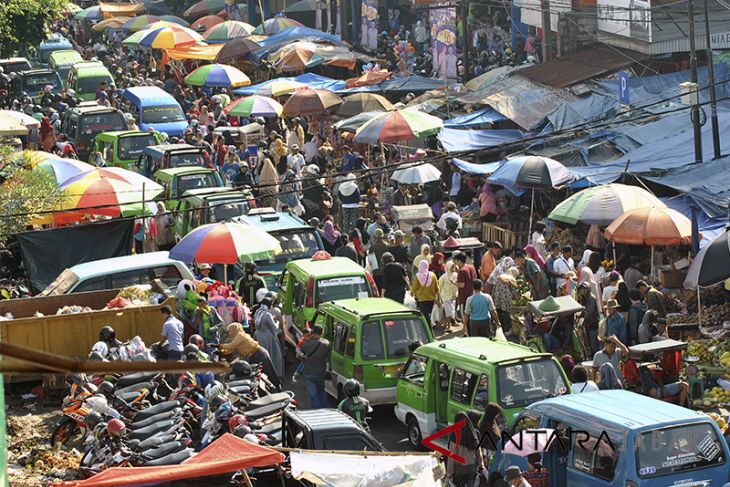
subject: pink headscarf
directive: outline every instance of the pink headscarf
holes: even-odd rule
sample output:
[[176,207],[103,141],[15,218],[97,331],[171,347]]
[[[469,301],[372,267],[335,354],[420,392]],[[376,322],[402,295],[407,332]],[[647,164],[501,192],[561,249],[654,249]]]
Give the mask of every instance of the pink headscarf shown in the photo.
[[533,245],[529,244],[524,248],[525,253],[531,258],[539,265],[541,269],[546,270],[546,262]]
[[431,285],[432,278],[432,274],[429,270],[429,263],[425,260],[421,260],[418,265],[418,271],[416,275],[418,279],[422,286],[427,287]]

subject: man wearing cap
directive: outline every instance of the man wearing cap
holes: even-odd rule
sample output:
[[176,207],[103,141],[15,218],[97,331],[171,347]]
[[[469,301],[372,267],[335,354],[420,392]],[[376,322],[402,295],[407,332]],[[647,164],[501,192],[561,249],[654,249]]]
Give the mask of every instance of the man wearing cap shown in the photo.
[[553,270],[556,275],[556,289],[559,290],[566,284],[570,273],[575,273],[575,265],[572,256],[573,248],[569,245],[565,245],[562,249],[562,255],[556,259],[553,264]]
[[[498,240],[488,245],[488,250],[487,250],[481,260],[480,269],[480,278],[485,282],[489,279],[497,263],[501,259],[503,246]],[[490,294],[492,286],[491,284],[487,284],[486,292]]]
[[627,343],[628,335],[627,324],[622,314],[618,312],[619,304],[615,299],[611,299],[607,303],[606,307],[607,315],[604,320],[605,322],[605,326],[599,333],[599,339],[603,339],[605,337],[615,336],[623,343]]
[[[441,216],[436,226],[446,235],[452,228],[459,230],[462,228],[462,217],[459,215],[456,204],[453,202],[448,202],[446,206],[446,211]],[[451,220],[451,227],[449,224],[449,220]]]
[[660,291],[649,285],[644,280],[640,280],[635,284],[645,302],[649,310],[654,310],[659,318],[665,318],[667,314],[663,295]]
[[199,268],[200,272],[196,278],[198,280],[212,279],[208,276],[210,275],[211,268],[210,264],[204,263],[203,263],[199,265]]
[[358,217],[359,200],[361,195],[355,174],[350,173],[346,176],[345,181],[339,184],[338,195],[342,209],[340,227],[343,232],[348,233],[354,229],[355,223]]
[[300,152],[299,144],[293,144],[291,147],[291,153],[287,157],[287,166],[290,170],[294,171],[297,177],[301,177],[302,169],[305,164],[304,158]]
[[257,275],[257,265],[253,262],[246,262],[244,266],[244,275],[238,282],[236,286],[237,293],[244,303],[250,307],[256,304],[256,296],[258,291],[266,288],[265,282],[261,277]]
[[524,479],[523,474],[519,466],[511,466],[507,468],[505,475],[505,480],[510,486],[515,487],[533,487]]

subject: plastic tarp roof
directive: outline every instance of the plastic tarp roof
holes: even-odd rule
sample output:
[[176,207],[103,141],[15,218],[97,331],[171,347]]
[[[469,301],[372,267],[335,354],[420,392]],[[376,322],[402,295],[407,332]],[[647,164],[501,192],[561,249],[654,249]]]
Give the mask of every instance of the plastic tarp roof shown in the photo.
[[277,464],[284,460],[284,455],[270,448],[254,444],[227,433],[222,436],[200,452],[179,465],[148,467],[115,467],[104,471],[86,480],[63,482],[54,485],[69,487],[106,487],[111,485],[118,486],[145,485],[163,483],[177,480],[198,478],[236,472],[251,467],[262,467]]
[[338,80],[322,76],[312,73],[305,73],[295,77],[280,77],[256,84],[240,88],[233,90],[233,93],[240,95],[250,95],[254,94],[261,89],[276,81],[285,80],[295,81],[306,84],[313,89],[326,89],[334,92],[339,91],[346,87],[346,83],[342,80]]
[[512,142],[523,138],[524,134],[517,130],[462,130],[451,128],[445,128],[438,134],[438,138],[446,151],[452,153],[486,149],[508,142]]
[[[728,221],[724,218],[711,218],[703,210],[697,210],[696,215],[698,223],[698,229],[702,234],[702,238],[700,242],[700,249],[709,244],[722,233],[724,232]],[[692,218],[692,210],[693,200],[687,195],[678,195],[680,196],[659,199],[667,205],[667,206],[681,213],[691,220]]]
[[166,49],[167,54],[173,59],[177,60],[192,59],[214,61],[220,51],[224,46],[224,44],[216,44],[212,45],[196,45],[171,49]]
[[477,126],[506,120],[508,119],[495,110],[490,107],[486,107],[480,110],[460,116],[449,119],[444,121],[444,127],[450,128],[469,127]]
[[275,51],[296,41],[306,40],[316,42],[330,43],[336,45],[344,45],[340,36],[326,33],[320,30],[304,27],[294,27],[286,29],[257,42],[262,47],[254,51],[249,54],[248,59],[252,62],[257,65]]
[[417,75],[412,76],[391,78],[379,84],[363,86],[341,91],[345,94],[363,92],[415,92],[428,91],[432,90],[458,86],[460,84],[453,81],[444,82],[444,80],[429,78]]
[[469,162],[458,158],[453,158],[452,161],[453,164],[463,171],[469,174],[475,174],[488,175],[494,173],[501,165],[503,161],[499,161],[490,163],[482,164]]

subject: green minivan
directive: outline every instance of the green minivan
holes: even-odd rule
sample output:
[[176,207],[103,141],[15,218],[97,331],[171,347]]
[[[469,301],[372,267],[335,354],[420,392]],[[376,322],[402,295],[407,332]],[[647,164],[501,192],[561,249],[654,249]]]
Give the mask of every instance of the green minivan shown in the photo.
[[96,135],[93,141],[89,154],[88,162],[93,164],[95,151],[102,152],[107,165],[111,166],[120,167],[131,170],[135,170],[137,162],[147,146],[156,145],[161,143],[161,139],[159,133],[155,132],[126,130],[105,132]]
[[401,372],[397,383],[395,413],[398,419],[407,426],[409,443],[414,448],[420,448],[423,436],[430,435],[452,423],[457,412],[472,410],[484,411],[488,403],[498,403],[503,409],[508,427],[524,408],[537,401],[571,392],[570,383],[562,367],[555,357],[548,353],[535,353],[529,348],[506,341],[479,337],[450,339],[426,344],[415,350]]
[[156,199],[165,201],[167,208],[176,208],[182,196],[186,191],[194,189],[206,189],[223,187],[224,183],[220,175],[216,170],[202,167],[190,166],[192,167],[181,167],[161,169],[154,173],[153,180],[164,187],[164,192]]
[[235,189],[228,187],[208,188],[187,190],[182,196],[175,211],[177,215],[175,232],[177,237],[181,238],[195,228],[205,224],[226,221],[247,214],[250,209],[255,207],[255,201],[250,189]]
[[339,300],[321,303],[314,321],[323,326],[325,337],[332,343],[329,365],[331,380],[326,381],[326,389],[329,394],[339,399],[343,398],[342,387],[346,380],[354,378],[361,383],[361,395],[374,405],[395,403],[395,391],[400,371],[410,355],[409,346],[415,342],[428,343],[434,340],[431,331],[422,314],[388,298],[372,297]]
[[283,304],[283,313],[289,318],[290,330],[295,334],[305,330],[312,321],[319,305],[326,302],[351,298],[365,298],[379,295],[373,277],[362,267],[347,257],[333,257],[323,251],[317,253],[310,259],[301,259],[288,262],[279,278],[280,300]]
[[57,72],[61,79],[64,87],[66,86],[68,74],[73,66],[84,61],[83,57],[75,50],[71,49],[64,49],[51,52],[48,59],[48,68]]
[[109,88],[113,83],[113,77],[107,68],[100,62],[81,62],[73,65],[68,73],[66,88],[71,88],[76,91],[76,96],[84,101],[94,101],[96,98],[96,93],[100,87],[101,83],[105,82]]

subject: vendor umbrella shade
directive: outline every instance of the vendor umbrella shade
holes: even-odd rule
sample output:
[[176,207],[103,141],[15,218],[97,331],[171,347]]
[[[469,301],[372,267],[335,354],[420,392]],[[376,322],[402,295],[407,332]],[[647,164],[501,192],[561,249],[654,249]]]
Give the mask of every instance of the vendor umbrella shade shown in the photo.
[[209,28],[204,32],[203,37],[208,43],[224,43],[235,38],[244,38],[250,36],[254,28],[253,26],[244,22],[236,21],[224,21]]
[[443,121],[439,118],[416,110],[404,109],[396,111],[387,112],[362,125],[356,132],[354,142],[361,143],[376,144],[380,142],[392,142],[405,141],[437,134],[443,127]]
[[74,14],[74,19],[79,20],[85,20],[90,21],[102,19],[102,14],[99,5],[95,6],[89,7],[78,12]]
[[224,108],[223,112],[227,115],[246,117],[252,116],[257,117],[279,117],[283,114],[283,109],[282,105],[272,98],[258,95],[253,95],[247,97],[238,99],[233,102]]
[[87,163],[73,159],[69,159],[61,158],[52,154],[39,152],[30,157],[38,157],[39,160],[32,169],[35,171],[41,171],[50,175],[56,182],[60,184],[73,177],[82,173],[86,173],[95,169],[95,167]]
[[185,78],[185,83],[195,86],[216,87],[239,87],[251,85],[250,79],[242,72],[236,68],[225,64],[211,64],[202,66],[191,73]]
[[286,52],[281,58],[276,61],[276,71],[280,73],[299,72],[318,66],[324,63],[324,58],[320,55],[310,50],[299,47],[297,47]]
[[589,225],[608,225],[626,212],[637,208],[656,207],[666,206],[661,201],[648,191],[639,187],[620,184],[608,184],[583,190],[571,196],[556,206],[549,214],[548,218],[570,224],[575,224],[579,221]]
[[314,90],[307,88],[301,88],[292,94],[283,107],[284,113],[287,117],[320,115],[324,114],[340,105],[343,100],[333,93],[327,90]]
[[403,184],[423,184],[434,181],[439,181],[442,172],[430,163],[416,162],[415,163],[404,165],[399,169],[393,172],[391,179]]
[[358,93],[344,97],[343,104],[337,109],[336,115],[344,117],[352,117],[365,112],[381,112],[393,110],[393,104],[381,95],[370,93]]
[[298,27],[304,27],[304,25],[299,22],[289,18],[281,16],[266,20],[254,29],[253,34],[260,35],[272,35],[289,28]]
[[263,87],[257,91],[257,95],[273,96],[277,97],[293,93],[299,89],[308,88],[307,84],[288,79],[277,79]]
[[221,9],[225,9],[226,5],[224,0],[203,0],[196,3],[184,11],[184,16],[190,18],[197,18],[211,13],[220,11]]
[[191,23],[190,28],[197,31],[205,31],[209,29],[214,26],[224,22],[224,19],[219,16],[215,15],[207,15]]
[[215,61],[219,63],[223,63],[242,58],[252,51],[260,48],[261,46],[255,42],[247,38],[237,38],[229,41],[221,48],[216,57]]
[[137,44],[143,46],[160,49],[169,49],[194,45],[203,40],[202,37],[197,33],[190,29],[172,24],[164,27],[149,29],[145,29],[134,34],[123,41],[124,45]]
[[382,115],[383,112],[378,112],[374,111],[372,112],[364,112],[338,122],[334,124],[334,129],[339,131],[348,132],[354,132],[367,122],[377,117]]
[[285,12],[289,13],[313,11],[317,10],[317,6],[318,0],[299,0],[285,8]]
[[92,30],[99,32],[108,29],[123,29],[126,23],[133,19],[132,17],[122,16],[118,16],[114,17],[100,21],[92,26]]
[[521,187],[539,189],[558,188],[565,185],[574,180],[574,175],[561,163],[551,158],[540,156],[521,156],[507,159],[506,161],[495,174],[503,171],[506,172],[516,168],[516,177],[513,183]]
[[174,23],[180,25],[184,27],[189,27],[189,23],[183,19],[174,15],[160,15],[160,20]]
[[[132,32],[136,32],[150,27],[150,25],[161,20],[161,18],[153,15],[140,15],[142,16],[132,17],[121,27]],[[107,21],[103,21],[102,23]]]
[[689,268],[684,284],[684,288],[691,289],[713,286],[730,278],[730,229],[719,236],[708,245],[699,251]]
[[0,115],[5,116],[11,117],[17,121],[21,125],[28,127],[36,127],[40,126],[40,121],[31,116],[19,111],[13,110],[0,110]]
[[614,242],[623,244],[656,246],[661,245],[675,246],[682,245],[690,245],[692,233],[691,221],[678,211],[662,206],[629,210],[619,217],[606,228],[605,237]]

